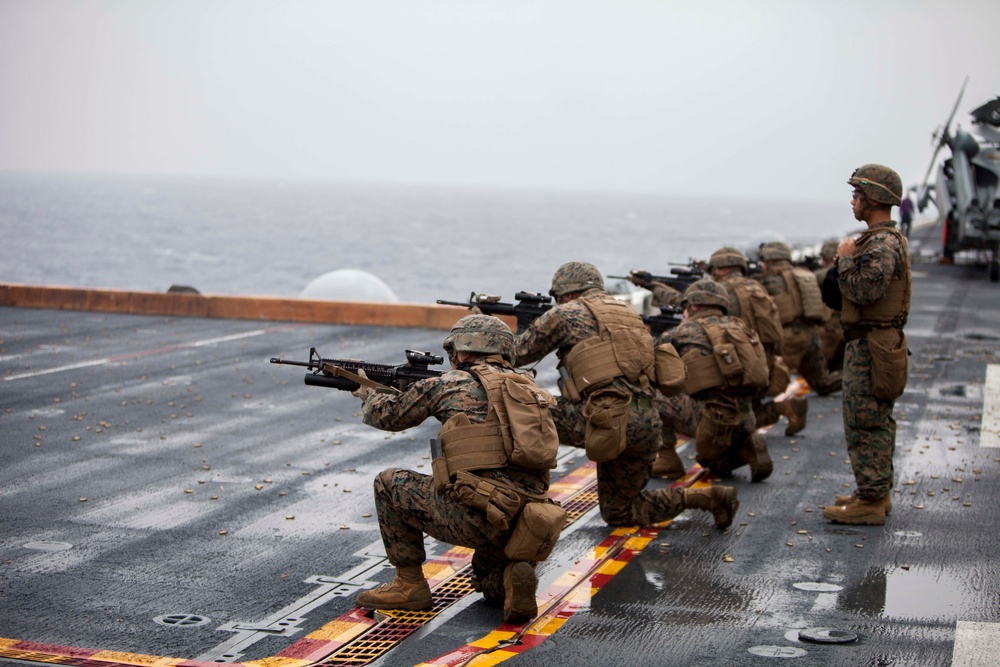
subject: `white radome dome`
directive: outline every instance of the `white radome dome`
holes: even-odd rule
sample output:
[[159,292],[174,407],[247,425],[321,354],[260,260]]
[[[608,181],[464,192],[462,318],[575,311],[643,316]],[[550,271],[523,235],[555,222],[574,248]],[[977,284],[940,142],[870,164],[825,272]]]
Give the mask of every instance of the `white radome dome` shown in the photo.
[[345,301],[361,301],[394,303],[398,302],[398,298],[387,284],[376,276],[365,271],[356,269],[341,269],[326,273],[315,279],[307,285],[299,297],[305,299],[311,299]]

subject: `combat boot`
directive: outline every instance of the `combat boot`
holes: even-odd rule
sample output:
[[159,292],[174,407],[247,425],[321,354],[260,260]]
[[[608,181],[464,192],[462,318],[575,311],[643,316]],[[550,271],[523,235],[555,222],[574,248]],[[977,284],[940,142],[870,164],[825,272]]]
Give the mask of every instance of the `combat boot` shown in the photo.
[[819,395],[824,396],[836,392],[841,391],[842,387],[842,376],[840,372],[835,371],[827,375],[827,379],[820,387],[810,387]]
[[505,622],[518,623],[533,619],[538,613],[536,600],[537,578],[533,567],[529,562],[519,561],[506,566],[503,573],[504,599],[504,618]]
[[659,450],[653,463],[651,474],[655,477],[661,478],[674,479],[680,478],[686,474],[686,470],[684,465],[673,446],[664,446]]
[[769,427],[777,423],[783,413],[781,409],[781,401],[776,401],[775,400],[759,403],[755,403],[754,408],[756,427],[763,428]]
[[416,611],[431,610],[433,603],[430,588],[423,574],[421,566],[396,567],[397,574],[395,579],[370,590],[361,592],[357,595],[356,602],[358,606],[367,609],[394,609]]
[[[853,495],[841,495],[835,497],[835,501],[834,505],[845,505],[856,501],[857,497]],[[891,493],[886,495],[884,499],[885,501],[884,510],[886,516],[892,513],[892,504]]]
[[697,509],[711,512],[715,521],[716,527],[724,530],[730,526],[734,518],[739,505],[736,488],[725,486],[712,486],[707,488],[687,488],[683,490],[683,502],[685,509]]
[[858,525],[885,525],[885,498],[873,500],[857,498],[852,502],[840,505],[827,506],[823,513],[825,518],[835,523]]
[[794,435],[801,431],[805,428],[807,420],[808,404],[808,400],[803,397],[793,397],[786,400],[776,402],[779,412],[786,417],[788,424],[785,430],[785,436],[789,437]]
[[745,441],[739,451],[740,459],[751,468],[751,482],[760,482],[768,478],[773,473],[773,462],[768,451],[765,438],[762,434],[755,433]]

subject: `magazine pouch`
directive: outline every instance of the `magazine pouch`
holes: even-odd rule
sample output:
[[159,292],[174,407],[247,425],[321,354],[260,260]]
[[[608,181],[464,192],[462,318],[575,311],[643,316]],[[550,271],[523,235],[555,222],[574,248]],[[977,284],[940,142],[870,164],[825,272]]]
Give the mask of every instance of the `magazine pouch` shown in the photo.
[[609,461],[617,457],[626,448],[626,432],[632,395],[628,392],[611,389],[597,390],[589,396],[583,410],[583,414],[586,419],[585,444],[586,453],[589,459],[598,463]]
[[725,399],[721,400],[710,399],[705,402],[702,412],[702,416],[696,428],[696,451],[699,457],[712,461],[719,459],[730,447],[733,430],[740,420],[737,409]]
[[566,522],[567,512],[558,504],[552,501],[546,502],[530,502],[526,505],[518,518],[514,529],[503,551],[507,557],[515,561],[528,561],[535,562],[545,560],[553,549]]
[[684,363],[672,344],[668,343],[661,343],[654,348],[654,362],[656,385],[660,392],[669,397],[675,396],[682,393],[687,376]]
[[873,390],[876,397],[883,400],[894,400],[902,394],[906,386],[908,371],[908,352],[905,334],[901,330],[894,328],[878,328],[872,330],[867,337],[868,347],[872,361]]

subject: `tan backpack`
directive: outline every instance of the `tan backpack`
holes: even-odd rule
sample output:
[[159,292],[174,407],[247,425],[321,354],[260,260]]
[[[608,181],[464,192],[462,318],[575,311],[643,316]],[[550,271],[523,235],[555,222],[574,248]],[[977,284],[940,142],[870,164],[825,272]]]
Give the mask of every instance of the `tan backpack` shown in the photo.
[[763,344],[781,345],[782,337],[782,324],[777,307],[764,286],[754,281],[747,280],[739,282],[733,286],[733,291],[739,303],[740,309],[740,316],[758,336]]
[[[539,387],[528,374],[513,372],[505,372],[483,363],[472,368],[480,379],[487,393],[491,412],[496,414],[507,455],[511,463],[527,468],[548,470],[556,467],[559,439],[550,410],[556,405],[556,400],[550,393]],[[487,422],[492,420],[488,413]]]
[[758,337],[740,318],[728,318],[724,323],[698,323],[705,331],[712,343],[716,365],[722,380],[720,385],[723,389],[744,393],[755,393],[767,388],[770,382],[770,375],[764,349]]

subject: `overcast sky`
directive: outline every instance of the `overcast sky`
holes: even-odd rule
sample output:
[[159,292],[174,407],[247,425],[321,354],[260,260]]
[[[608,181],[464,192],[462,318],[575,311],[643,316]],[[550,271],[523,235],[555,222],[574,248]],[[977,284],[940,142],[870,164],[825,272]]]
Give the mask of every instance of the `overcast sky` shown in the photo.
[[0,0],[0,170],[171,174],[500,186],[828,200],[844,199],[846,177],[862,162],[881,162],[898,169],[907,185],[922,180],[932,155],[931,134],[949,115],[965,77],[971,77],[955,121],[968,124],[968,111],[1000,93],[1000,3],[995,0],[737,0],[729,1],[445,0]]

